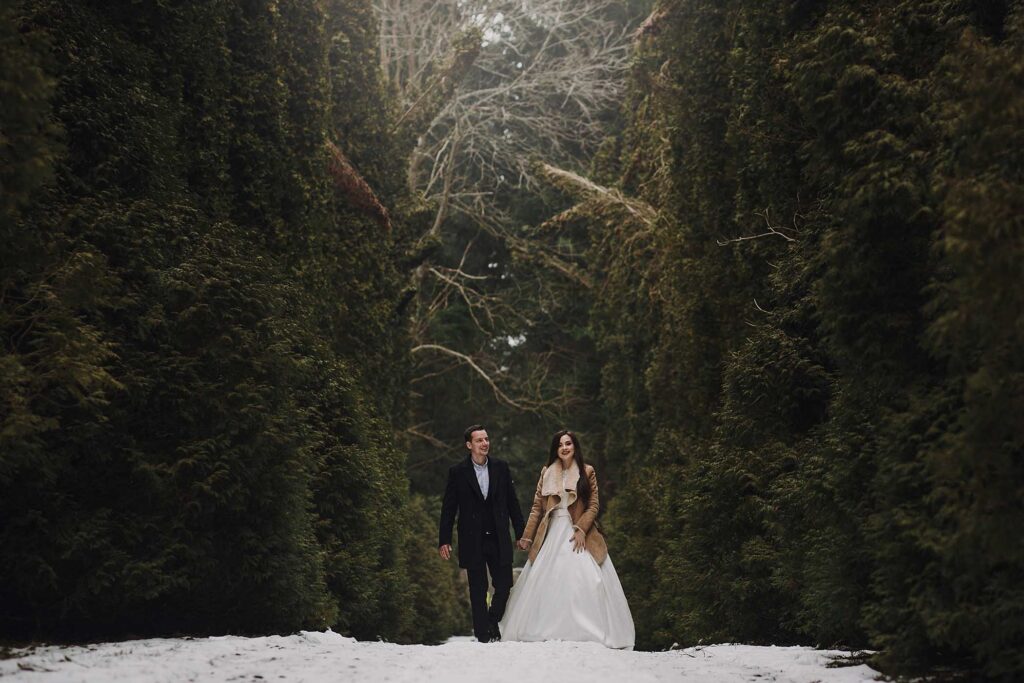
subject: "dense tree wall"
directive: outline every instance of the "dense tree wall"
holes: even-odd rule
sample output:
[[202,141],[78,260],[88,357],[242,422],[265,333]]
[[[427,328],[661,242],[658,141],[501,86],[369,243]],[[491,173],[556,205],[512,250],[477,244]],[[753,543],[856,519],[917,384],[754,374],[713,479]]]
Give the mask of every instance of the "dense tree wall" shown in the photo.
[[590,262],[597,290],[590,323],[601,356],[606,453],[629,477],[612,506],[613,548],[645,648],[714,640],[881,647],[879,662],[892,671],[953,664],[1009,681],[1024,672],[1024,555],[1015,531],[1024,521],[1024,434],[1020,418],[1024,388],[1021,189],[1021,65],[1024,61],[1024,12],[1019,2],[713,2],[674,0],[660,3],[640,31],[627,129],[607,146],[595,174],[659,209],[659,219],[649,226],[621,212],[592,216]]
[[385,204],[404,203],[402,145],[388,137],[394,112],[374,70],[375,24],[368,4],[360,1],[152,3],[33,0],[3,5],[0,27],[2,109],[0,307],[0,633],[9,638],[90,638],[133,634],[265,632],[328,627],[361,637],[435,641],[464,626],[465,616],[438,602],[437,591],[456,592],[455,575],[414,538],[431,519],[426,502],[410,500],[403,458],[392,435],[404,418],[405,348],[397,260],[416,225],[415,210],[396,211],[388,230],[334,187],[325,140],[336,142]]

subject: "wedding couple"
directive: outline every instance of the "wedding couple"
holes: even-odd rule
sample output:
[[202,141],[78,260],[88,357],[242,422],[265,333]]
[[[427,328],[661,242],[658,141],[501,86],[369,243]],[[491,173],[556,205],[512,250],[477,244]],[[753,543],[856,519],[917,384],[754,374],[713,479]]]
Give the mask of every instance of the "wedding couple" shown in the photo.
[[[439,556],[448,561],[452,552],[452,527],[458,516],[459,566],[467,569],[474,633],[480,642],[565,640],[599,642],[610,648],[633,648],[635,626],[602,534],[595,524],[599,506],[597,478],[593,467],[585,464],[577,436],[567,429],[554,434],[546,466],[541,471],[528,520],[524,523],[508,464],[489,456],[490,440],[483,425],[473,425],[463,433],[469,456],[450,468],[440,515]],[[518,538],[517,546],[530,555],[513,590],[510,523]],[[494,590],[489,609],[487,603],[488,569]]]

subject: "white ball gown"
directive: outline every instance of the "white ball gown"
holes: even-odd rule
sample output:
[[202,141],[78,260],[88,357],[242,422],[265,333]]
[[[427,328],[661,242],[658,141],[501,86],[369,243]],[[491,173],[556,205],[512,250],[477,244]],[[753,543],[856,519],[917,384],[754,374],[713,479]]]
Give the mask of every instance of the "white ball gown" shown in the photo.
[[562,496],[560,507],[551,511],[548,529],[535,561],[527,562],[513,587],[504,617],[499,626],[503,641],[540,641],[555,640],[599,642],[610,648],[633,649],[635,638],[634,623],[621,585],[609,555],[600,566],[588,551],[574,552],[571,541],[573,530],[566,496]]

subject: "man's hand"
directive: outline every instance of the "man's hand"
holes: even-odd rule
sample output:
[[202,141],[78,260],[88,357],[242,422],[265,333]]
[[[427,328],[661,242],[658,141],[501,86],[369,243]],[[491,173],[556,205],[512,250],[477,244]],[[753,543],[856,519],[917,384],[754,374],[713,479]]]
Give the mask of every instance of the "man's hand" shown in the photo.
[[450,544],[446,544],[439,547],[439,556],[445,560],[449,560],[451,555],[452,546]]
[[525,551],[529,549],[531,544],[532,544],[532,540],[523,538],[520,538],[517,542],[517,547],[521,550]]

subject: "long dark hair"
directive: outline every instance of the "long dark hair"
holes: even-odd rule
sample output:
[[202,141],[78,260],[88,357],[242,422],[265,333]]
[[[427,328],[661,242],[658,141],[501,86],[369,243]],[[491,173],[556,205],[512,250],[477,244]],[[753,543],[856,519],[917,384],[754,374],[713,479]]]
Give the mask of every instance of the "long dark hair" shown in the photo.
[[547,465],[550,466],[558,459],[558,452],[562,436],[569,435],[574,447],[574,460],[579,470],[579,479],[577,485],[577,495],[579,500],[582,500],[584,508],[589,505],[590,493],[590,484],[586,471],[586,467],[579,441],[575,433],[566,429],[560,431],[555,434],[551,442],[549,458]]

